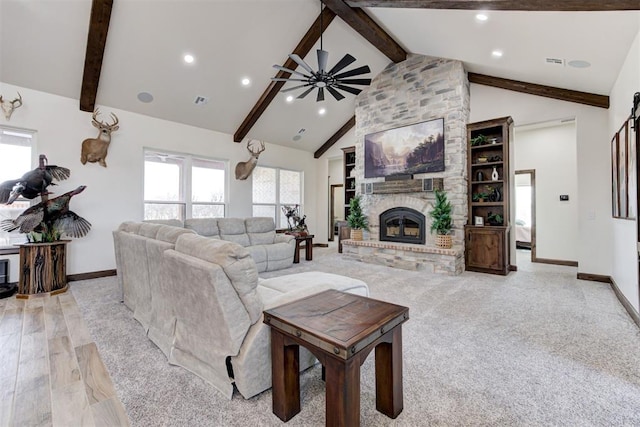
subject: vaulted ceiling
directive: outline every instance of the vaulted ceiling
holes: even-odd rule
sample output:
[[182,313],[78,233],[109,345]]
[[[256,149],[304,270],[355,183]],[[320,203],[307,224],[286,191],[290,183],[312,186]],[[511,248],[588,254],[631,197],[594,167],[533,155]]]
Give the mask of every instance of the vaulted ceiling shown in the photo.
[[[231,134],[238,140],[248,137],[318,153],[353,125],[354,95],[349,95],[339,103],[331,97],[317,104],[314,95],[289,103],[269,79],[278,73],[271,65],[286,65],[287,55],[303,47],[305,60],[315,69],[320,7],[319,0],[176,0],[154,1],[128,0],[97,0],[92,19],[92,0],[0,0],[0,81],[81,100],[85,110],[91,110],[93,96],[97,105],[125,110]],[[349,52],[358,59],[352,66],[370,65],[372,78],[407,52],[463,60],[472,81],[549,95],[550,86],[556,96],[578,96],[575,102],[600,103],[607,97],[640,25],[640,12],[638,2],[621,0],[614,2],[578,1],[423,1],[325,0],[328,8],[325,12],[323,46],[329,53],[329,67]],[[144,103],[137,98],[142,91],[153,95],[153,102]],[[568,65],[572,61],[586,61],[591,65],[585,69]],[[476,9],[484,8],[487,21],[476,20]],[[196,58],[191,65],[182,60],[187,52]],[[502,57],[491,56],[494,50],[501,50]],[[244,86],[240,81],[249,77],[251,84]],[[327,110],[324,115],[317,114],[321,106]],[[195,100],[199,97],[206,99],[197,106]],[[87,50],[89,21],[92,25]]]

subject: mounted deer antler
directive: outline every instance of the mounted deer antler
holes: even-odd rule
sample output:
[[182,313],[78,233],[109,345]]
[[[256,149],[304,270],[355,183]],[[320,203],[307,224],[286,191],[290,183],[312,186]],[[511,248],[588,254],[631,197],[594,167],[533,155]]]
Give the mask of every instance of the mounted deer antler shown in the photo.
[[119,129],[118,125],[119,121],[117,117],[114,113],[111,113],[111,117],[114,123],[106,123],[97,119],[99,113],[99,109],[96,109],[93,114],[92,119],[92,125],[99,129],[99,133],[97,138],[93,138],[85,139],[82,144],[81,157],[82,164],[86,164],[87,161],[92,163],[97,162],[103,167],[107,167],[105,159],[107,155],[108,149],[111,139],[111,133]]
[[236,166],[235,171],[235,175],[236,179],[241,180],[245,180],[249,177],[256,166],[259,156],[265,149],[264,142],[258,141],[261,146],[254,151],[252,148],[252,143],[255,140],[249,140],[247,143],[247,149],[251,154],[251,158],[247,161],[243,162],[239,162]]
[[22,106],[22,100],[21,96],[18,91],[18,97],[11,101],[4,101],[2,96],[0,94],[0,106],[4,114],[7,121],[9,121],[12,114],[14,110]]

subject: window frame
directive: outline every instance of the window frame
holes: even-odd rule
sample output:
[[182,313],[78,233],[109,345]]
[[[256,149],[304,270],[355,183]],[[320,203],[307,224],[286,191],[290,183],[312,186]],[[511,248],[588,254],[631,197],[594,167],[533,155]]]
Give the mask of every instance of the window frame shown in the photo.
[[252,176],[252,188],[251,192],[252,198],[252,215],[254,206],[275,206],[275,216],[274,221],[277,229],[287,228],[289,224],[280,224],[282,206],[289,206],[292,204],[283,204],[280,200],[280,172],[283,171],[298,173],[300,177],[300,203],[298,203],[299,209],[299,213],[301,217],[304,215],[304,170],[296,170],[287,168],[259,165],[255,168],[264,168],[273,169],[276,171],[275,194],[276,198],[275,203],[255,203],[253,200],[253,173]]
[[[223,217],[226,217],[228,211],[230,182],[229,175],[229,160],[188,153],[171,151],[149,147],[143,147],[142,169],[143,173],[143,191],[142,218],[146,220],[145,213],[145,208],[147,204],[169,205],[178,205],[180,212],[180,220],[193,218],[193,206],[222,206],[223,210]],[[144,193],[145,177],[147,157],[147,153],[154,153],[164,155],[181,157],[183,160],[180,170],[179,185],[179,200],[171,201],[146,199]],[[193,202],[193,196],[192,191],[193,185],[192,181],[193,179],[192,172],[194,160],[198,160],[216,162],[221,162],[224,166],[224,202]]]

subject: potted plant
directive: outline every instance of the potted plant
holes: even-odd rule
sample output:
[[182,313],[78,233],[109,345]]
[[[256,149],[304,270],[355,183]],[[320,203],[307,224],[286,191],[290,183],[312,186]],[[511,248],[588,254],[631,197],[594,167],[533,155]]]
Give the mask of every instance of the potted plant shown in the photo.
[[477,146],[486,144],[487,140],[487,137],[481,134],[478,135],[470,140],[471,146]]
[[350,238],[353,240],[363,240],[363,230],[368,230],[368,218],[363,214],[362,209],[360,205],[360,196],[356,196],[351,199],[349,204],[350,208],[350,212],[346,219],[347,223],[351,230]]
[[486,200],[488,200],[489,194],[484,192],[477,192],[472,195],[472,201],[475,202],[483,202]]
[[431,228],[431,233],[436,232],[436,246],[447,249],[452,248],[452,239],[450,234],[453,224],[451,215],[452,211],[452,207],[447,198],[446,192],[437,189],[435,193],[436,200],[433,208],[429,214],[432,219]]
[[494,214],[490,212],[488,213],[487,219],[490,225],[495,226],[499,226],[503,225],[504,219],[502,215],[500,214]]

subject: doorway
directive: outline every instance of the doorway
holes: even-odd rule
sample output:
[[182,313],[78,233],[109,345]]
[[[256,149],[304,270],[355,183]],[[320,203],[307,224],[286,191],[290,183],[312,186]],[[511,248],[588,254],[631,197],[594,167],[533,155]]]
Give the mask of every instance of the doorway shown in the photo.
[[535,175],[535,170],[515,170],[515,200],[516,210],[514,233],[515,231],[516,249],[521,249],[530,250],[531,258],[531,262],[536,262],[536,206]]
[[344,184],[334,184],[330,186],[329,213],[330,211],[329,220],[328,240],[333,242],[336,232],[336,221],[344,221],[344,195],[342,189]]

